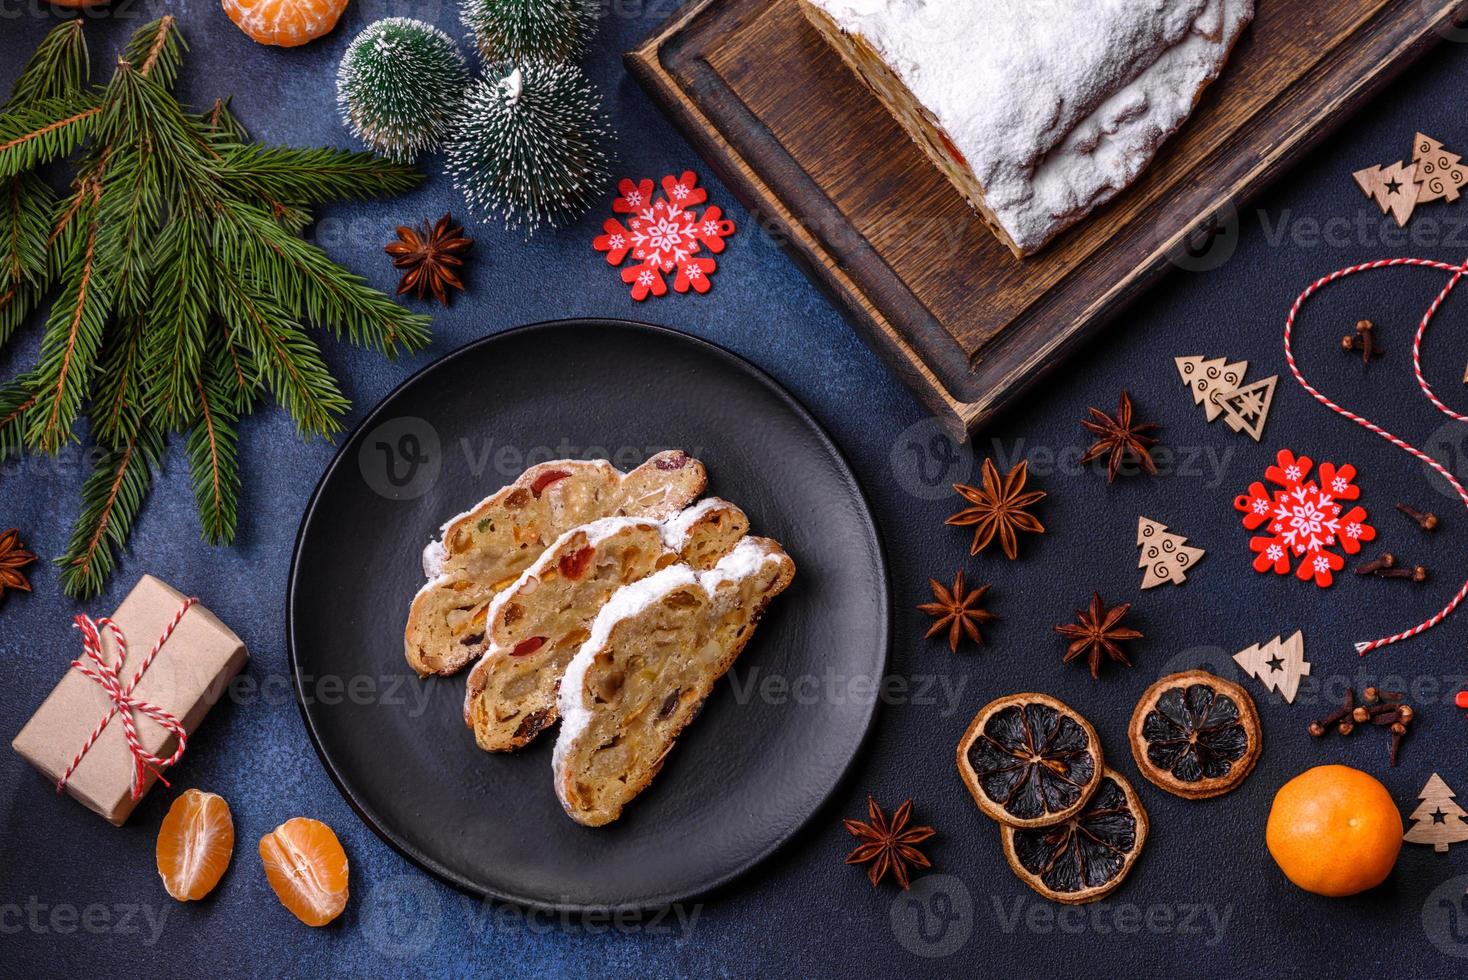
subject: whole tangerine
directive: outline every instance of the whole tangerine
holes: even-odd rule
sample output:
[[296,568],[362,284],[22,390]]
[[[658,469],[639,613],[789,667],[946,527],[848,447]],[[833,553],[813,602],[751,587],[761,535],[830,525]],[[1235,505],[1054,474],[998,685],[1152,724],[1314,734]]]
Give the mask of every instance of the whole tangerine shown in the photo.
[[247,36],[261,44],[289,47],[302,45],[327,34],[334,29],[349,0],[221,0],[222,8],[229,17]]
[[1379,885],[1391,872],[1402,844],[1403,824],[1397,806],[1382,783],[1367,773],[1347,766],[1325,765],[1309,769],[1285,783],[1275,796],[1266,827],[1266,842],[1271,855],[1290,881],[1308,892],[1331,897],[1350,896]]

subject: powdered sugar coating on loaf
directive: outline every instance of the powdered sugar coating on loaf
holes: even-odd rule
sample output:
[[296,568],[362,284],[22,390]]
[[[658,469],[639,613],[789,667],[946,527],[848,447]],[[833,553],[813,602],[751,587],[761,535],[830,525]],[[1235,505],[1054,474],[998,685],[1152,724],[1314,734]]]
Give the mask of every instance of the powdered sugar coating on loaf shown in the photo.
[[592,710],[586,707],[583,692],[586,675],[593,663],[597,652],[607,643],[614,628],[619,622],[635,617],[677,589],[696,584],[712,596],[721,583],[747,578],[767,562],[779,562],[783,557],[782,552],[772,551],[759,539],[745,538],[710,570],[700,573],[685,565],[673,565],[618,590],[598,614],[590,630],[590,634],[566,669],[558,695],[558,709],[561,725],[552,759],[552,770],[559,778],[565,757],[574,741],[592,721]]
[[709,496],[671,518],[662,525],[662,535],[664,544],[669,550],[681,553],[687,544],[690,530],[709,513],[716,509],[733,507],[728,502],[718,497]]
[[1032,252],[1133,181],[1154,157],[1159,145],[1188,118],[1201,90],[1218,75],[1236,39],[1254,15],[1254,0],[893,0],[810,0],[846,32],[860,34],[943,129],[984,189],[984,205],[1022,252]]

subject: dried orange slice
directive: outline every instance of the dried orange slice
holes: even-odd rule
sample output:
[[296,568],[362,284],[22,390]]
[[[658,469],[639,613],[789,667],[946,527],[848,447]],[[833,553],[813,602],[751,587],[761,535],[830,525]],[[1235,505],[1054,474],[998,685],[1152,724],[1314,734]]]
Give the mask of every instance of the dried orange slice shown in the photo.
[[1157,786],[1177,796],[1190,799],[1210,798],[1232,791],[1253,771],[1262,749],[1262,729],[1253,700],[1242,687],[1202,670],[1192,670],[1165,676],[1148,688],[1135,708],[1128,728],[1133,755],[1142,775]]
[[202,899],[218,884],[230,862],[235,838],[231,813],[226,801],[218,795],[190,788],[177,797],[160,825],[156,848],[156,860],[159,873],[168,894],[180,902]]
[[300,920],[309,926],[318,927],[331,922],[344,910],[348,899],[348,859],[334,832],[325,823],[308,818],[298,817],[289,820],[261,838],[259,851],[268,881],[283,905]]
[[1001,823],[1024,828],[1051,826],[1078,814],[1101,781],[1104,765],[1097,733],[1086,719],[1058,699],[1040,693],[1022,693],[999,698],[979,711],[958,746],[957,763],[961,776],[982,812]]
[[286,47],[299,46],[329,33],[336,25],[349,0],[222,0],[222,7],[229,17],[245,34],[258,43]]
[[1130,871],[1140,853],[1149,829],[1147,814],[1131,785],[1118,773],[1108,768],[1095,792],[1077,815],[1055,826],[1030,829],[1000,828],[1005,854],[1012,871],[1029,886],[1049,900],[1069,904],[1080,904],[1098,900],[1117,888]]

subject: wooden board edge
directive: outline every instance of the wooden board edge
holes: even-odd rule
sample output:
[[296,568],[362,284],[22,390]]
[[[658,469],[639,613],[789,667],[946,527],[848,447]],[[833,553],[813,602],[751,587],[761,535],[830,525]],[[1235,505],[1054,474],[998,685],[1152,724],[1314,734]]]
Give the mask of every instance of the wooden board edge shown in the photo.
[[779,234],[783,249],[849,321],[860,336],[872,341],[877,353],[956,440],[965,442],[983,415],[993,408],[986,401],[966,402],[954,396],[887,319],[868,303],[857,285],[826,257],[825,251],[735,148],[717,132],[706,115],[682,95],[681,88],[661,64],[660,51],[666,41],[718,0],[696,0],[673,16],[640,45],[623,56],[628,72],[670,116],[677,127],[760,223]]

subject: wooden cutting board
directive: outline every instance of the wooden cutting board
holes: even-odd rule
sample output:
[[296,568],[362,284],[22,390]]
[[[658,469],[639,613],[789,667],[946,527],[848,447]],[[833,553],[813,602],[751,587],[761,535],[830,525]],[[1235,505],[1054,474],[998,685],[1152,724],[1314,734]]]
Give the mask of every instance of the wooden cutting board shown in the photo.
[[1237,208],[1410,63],[1446,35],[1468,40],[1466,0],[1257,0],[1258,14],[1188,123],[1163,148],[1140,180],[1034,257],[1014,259],[807,21],[794,0],[693,0],[626,59],[630,70],[667,110],[720,175],[954,434],[965,437],[1113,316],[1138,292],[1174,265],[1205,269],[1234,244]]

